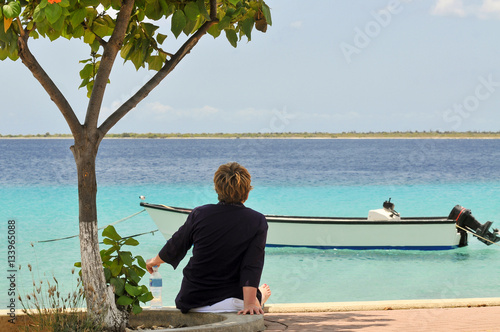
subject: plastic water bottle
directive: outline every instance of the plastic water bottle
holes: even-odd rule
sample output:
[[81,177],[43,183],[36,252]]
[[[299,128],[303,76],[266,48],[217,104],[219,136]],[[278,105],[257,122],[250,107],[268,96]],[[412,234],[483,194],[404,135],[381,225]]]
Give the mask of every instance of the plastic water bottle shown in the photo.
[[161,309],[162,307],[162,278],[159,272],[158,271],[158,266],[154,266],[153,269],[153,273],[151,274],[149,282],[150,290],[154,298],[152,299],[150,303],[151,309]]

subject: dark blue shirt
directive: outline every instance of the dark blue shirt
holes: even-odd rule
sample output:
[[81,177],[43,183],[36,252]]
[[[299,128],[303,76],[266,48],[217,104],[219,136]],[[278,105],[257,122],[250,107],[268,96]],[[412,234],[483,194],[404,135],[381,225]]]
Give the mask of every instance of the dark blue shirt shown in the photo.
[[186,221],[158,253],[161,259],[176,268],[189,249],[193,246],[193,254],[183,272],[183,279],[180,291],[176,298],[176,305],[182,312],[186,312],[190,309],[213,304],[231,297],[243,299],[242,287],[249,286],[258,288],[264,263],[265,247],[268,226],[264,215],[240,204],[228,204],[221,203],[205,205],[195,208],[189,215]]

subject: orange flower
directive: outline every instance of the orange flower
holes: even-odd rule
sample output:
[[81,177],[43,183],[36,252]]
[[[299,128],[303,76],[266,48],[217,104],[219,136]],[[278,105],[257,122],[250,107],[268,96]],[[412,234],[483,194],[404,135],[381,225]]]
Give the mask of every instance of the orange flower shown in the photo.
[[49,5],[50,4],[59,3],[63,0],[48,0]]

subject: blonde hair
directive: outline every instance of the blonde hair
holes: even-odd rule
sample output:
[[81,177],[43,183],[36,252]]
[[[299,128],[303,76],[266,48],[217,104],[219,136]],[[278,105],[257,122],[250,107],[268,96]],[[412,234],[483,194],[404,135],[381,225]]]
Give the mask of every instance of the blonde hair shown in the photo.
[[221,165],[215,173],[214,177],[215,191],[217,192],[219,201],[231,204],[232,203],[244,203],[248,198],[249,193],[252,188],[251,183],[251,177],[247,169],[235,162],[225,164]]

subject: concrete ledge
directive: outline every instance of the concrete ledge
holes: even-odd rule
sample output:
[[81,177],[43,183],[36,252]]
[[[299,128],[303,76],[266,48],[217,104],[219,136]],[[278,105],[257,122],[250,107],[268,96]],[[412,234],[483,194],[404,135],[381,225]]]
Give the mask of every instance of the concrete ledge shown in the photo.
[[[138,315],[130,315],[129,325],[133,327],[143,326],[142,332],[163,332],[178,331],[201,332],[256,332],[265,330],[264,319],[264,315],[239,315],[235,313],[193,313],[183,314],[177,309],[170,307],[164,307],[163,309],[157,310],[152,310],[148,308],[144,308],[143,312]],[[8,310],[0,310],[0,332],[18,332],[26,323],[26,316],[21,310],[17,310],[15,316],[15,324],[8,321],[12,319]],[[162,326],[166,327],[173,326],[185,326],[177,328],[151,329],[154,326]]]
[[143,325],[147,328],[155,326],[176,326],[185,325],[186,327],[164,329],[146,330],[141,331],[167,332],[168,331],[188,331],[193,332],[197,331],[204,332],[236,331],[247,332],[265,331],[264,319],[264,315],[239,315],[235,313],[194,313],[182,314],[179,310],[171,308],[166,308],[158,310],[145,309],[140,315],[131,315],[129,324],[135,327]]
[[422,309],[425,308],[448,308],[471,307],[496,306],[500,306],[500,298],[468,298],[466,299],[434,299],[412,300],[397,300],[377,301],[355,302],[327,302],[323,303],[269,304],[263,309],[267,313],[321,312],[359,311],[378,310]]

